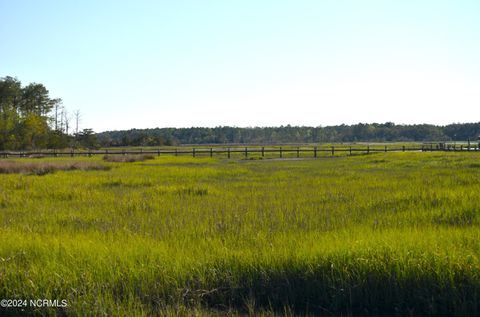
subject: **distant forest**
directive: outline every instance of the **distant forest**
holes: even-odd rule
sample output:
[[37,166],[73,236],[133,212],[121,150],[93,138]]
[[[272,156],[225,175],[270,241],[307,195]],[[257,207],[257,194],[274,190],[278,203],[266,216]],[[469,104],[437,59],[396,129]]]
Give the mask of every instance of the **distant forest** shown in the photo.
[[405,141],[468,141],[477,142],[480,135],[480,123],[451,124],[446,126],[439,126],[426,124],[410,125],[398,125],[388,122],[381,124],[376,123],[368,124],[342,125],[322,127],[307,127],[303,126],[259,127],[246,128],[228,127],[202,128],[198,127],[188,128],[171,128],[137,129],[118,131],[109,131],[96,134],[97,140],[101,146],[148,146],[194,144],[266,144],[350,142],[382,142]]

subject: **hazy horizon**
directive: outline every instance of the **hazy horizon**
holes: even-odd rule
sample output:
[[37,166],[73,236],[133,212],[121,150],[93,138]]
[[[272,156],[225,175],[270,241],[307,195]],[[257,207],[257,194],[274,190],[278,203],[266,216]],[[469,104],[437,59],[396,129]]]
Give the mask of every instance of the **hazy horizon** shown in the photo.
[[44,84],[52,97],[60,97],[71,114],[79,108],[82,115],[81,128],[93,128],[95,132],[163,127],[266,126],[327,126],[365,122],[394,122],[398,124],[423,124],[445,125],[457,122],[474,122],[480,119],[480,18],[480,2],[467,0],[455,1],[414,1],[388,2],[376,0],[305,1],[244,1],[240,3],[228,3],[223,1],[181,2],[147,1],[40,1],[27,0],[0,3],[0,34],[2,41],[0,77],[15,76],[25,84],[36,82]]

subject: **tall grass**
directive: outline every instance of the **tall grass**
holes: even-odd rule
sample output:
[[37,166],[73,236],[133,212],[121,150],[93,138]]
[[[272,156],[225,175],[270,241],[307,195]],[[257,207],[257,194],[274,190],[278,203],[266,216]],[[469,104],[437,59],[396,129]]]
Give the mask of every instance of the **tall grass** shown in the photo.
[[[53,315],[139,315],[282,314],[325,315],[353,314],[459,316],[478,316],[480,309],[480,265],[478,192],[480,188],[478,161],[480,155],[473,153],[389,153],[364,156],[294,161],[259,160],[245,161],[176,157],[161,157],[147,163],[122,164],[106,172],[62,171],[39,178],[18,174],[3,175],[0,181],[0,298],[59,298],[68,300],[69,307],[21,311],[12,309],[0,311],[14,315],[22,313]],[[94,163],[100,158],[89,158]]]
[[47,174],[52,173],[59,170],[61,171],[80,170],[107,170],[111,168],[97,162],[74,161],[72,162],[28,162],[4,160],[0,160],[0,174],[8,174],[17,173],[39,175],[43,175]]

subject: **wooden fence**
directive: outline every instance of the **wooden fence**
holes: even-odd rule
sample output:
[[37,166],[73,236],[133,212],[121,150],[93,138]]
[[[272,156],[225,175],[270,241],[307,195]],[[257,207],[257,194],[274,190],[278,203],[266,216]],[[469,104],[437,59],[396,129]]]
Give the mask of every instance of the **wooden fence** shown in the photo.
[[311,157],[316,158],[322,156],[332,156],[343,153],[347,155],[378,153],[379,152],[422,152],[443,151],[448,152],[452,151],[457,152],[478,152],[480,147],[464,146],[465,145],[447,147],[430,144],[431,145],[413,146],[381,146],[377,145],[355,146],[285,146],[217,147],[196,147],[188,148],[184,147],[176,148],[141,149],[129,150],[124,149],[96,150],[66,150],[22,151],[18,152],[10,151],[6,151],[0,152],[0,158],[19,157],[66,157],[104,155],[130,155],[147,154],[160,156],[163,155],[184,156],[186,155],[196,157],[200,156],[205,157],[223,156],[227,158],[238,157],[242,157],[247,158],[253,155],[264,157],[276,157],[280,158],[289,157]]

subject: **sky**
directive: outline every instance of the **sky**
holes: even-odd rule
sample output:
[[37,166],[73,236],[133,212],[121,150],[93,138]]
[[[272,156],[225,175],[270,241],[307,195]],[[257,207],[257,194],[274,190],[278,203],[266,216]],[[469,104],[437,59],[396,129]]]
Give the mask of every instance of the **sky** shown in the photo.
[[24,84],[35,82],[45,84],[52,97],[62,98],[64,106],[72,113],[78,109],[81,114],[80,128],[93,128],[95,132],[135,128],[236,126],[240,127],[293,125],[308,126],[384,122],[403,124],[429,123],[441,125],[457,122],[480,122],[480,1],[476,0],[242,0],[111,1],[83,0],[0,0],[0,77],[15,76]]

